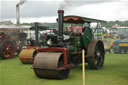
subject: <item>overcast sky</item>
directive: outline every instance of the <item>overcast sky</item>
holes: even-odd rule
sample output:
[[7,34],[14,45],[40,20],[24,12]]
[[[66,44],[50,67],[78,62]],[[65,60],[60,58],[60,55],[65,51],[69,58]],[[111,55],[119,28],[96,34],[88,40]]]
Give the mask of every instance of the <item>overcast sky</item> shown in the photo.
[[[123,21],[124,20],[128,20],[128,0],[27,0],[24,4],[20,6],[20,14],[21,18],[20,22],[56,22],[57,14],[57,10],[59,9],[63,9],[65,10],[65,14],[63,15],[76,15],[86,17],[93,18],[110,21],[111,20],[119,20]],[[0,21],[10,20],[15,23],[16,21],[16,4],[21,0],[0,0]]]

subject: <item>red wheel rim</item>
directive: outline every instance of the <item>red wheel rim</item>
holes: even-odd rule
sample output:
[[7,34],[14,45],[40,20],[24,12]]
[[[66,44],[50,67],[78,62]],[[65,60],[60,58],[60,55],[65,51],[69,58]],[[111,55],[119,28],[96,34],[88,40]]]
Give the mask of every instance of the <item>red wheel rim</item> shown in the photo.
[[14,56],[15,52],[15,48],[13,42],[9,41],[5,41],[1,48],[2,48],[2,55],[6,58],[10,58]]

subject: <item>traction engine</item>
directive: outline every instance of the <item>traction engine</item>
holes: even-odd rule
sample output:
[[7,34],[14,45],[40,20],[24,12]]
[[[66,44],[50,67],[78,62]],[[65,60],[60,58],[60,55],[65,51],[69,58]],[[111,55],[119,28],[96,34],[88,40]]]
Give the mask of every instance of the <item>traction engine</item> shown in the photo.
[[29,29],[31,27],[29,26],[0,26],[0,57],[4,59],[13,58],[11,57],[15,56],[16,52],[18,54],[21,50],[25,43],[25,42],[27,35],[28,34],[24,33],[24,31]]
[[[86,61],[91,69],[99,69],[103,67],[104,61],[104,56],[105,54],[103,42],[100,40],[96,40],[93,35],[91,28],[89,26],[90,23],[94,21],[95,22],[103,22],[105,21],[93,19],[81,17],[79,16],[63,16],[64,12],[63,10],[59,10],[58,13],[58,34],[52,35],[53,36],[48,36],[47,45],[50,47],[46,48],[39,48],[38,51],[37,55],[36,55],[33,63],[33,67],[35,75],[40,78],[50,78],[59,79],[63,79],[67,78],[70,72],[70,68],[78,65],[81,64],[82,60],[82,49],[86,50],[85,51]],[[68,33],[65,33],[64,28],[64,24],[62,23],[79,24],[82,26],[82,31],[80,32],[75,31],[72,29],[73,30]]]

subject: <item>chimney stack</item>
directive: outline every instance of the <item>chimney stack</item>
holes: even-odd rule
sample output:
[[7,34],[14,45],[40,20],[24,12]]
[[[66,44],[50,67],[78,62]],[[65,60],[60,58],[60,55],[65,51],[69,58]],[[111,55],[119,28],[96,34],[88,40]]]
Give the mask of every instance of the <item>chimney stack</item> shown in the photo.
[[20,10],[19,5],[16,5],[16,24],[20,24]]
[[61,42],[63,42],[63,20],[64,14],[64,10],[58,10],[58,33],[60,41]]

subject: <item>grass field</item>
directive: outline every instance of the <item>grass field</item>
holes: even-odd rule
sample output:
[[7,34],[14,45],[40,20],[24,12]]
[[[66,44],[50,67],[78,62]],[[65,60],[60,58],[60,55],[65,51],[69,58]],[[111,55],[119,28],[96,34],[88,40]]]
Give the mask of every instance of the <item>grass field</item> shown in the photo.
[[[72,69],[68,78],[64,80],[41,79],[36,77],[33,71],[33,69],[31,69],[32,65],[27,65],[21,64],[21,63],[18,58],[14,58],[12,59],[4,60],[0,59],[0,85],[82,85],[82,69],[81,64],[79,67],[75,68]],[[86,78],[86,85],[128,85],[128,54],[107,54],[105,58],[105,60],[104,67],[102,69],[98,70],[91,70],[89,69],[87,63],[86,66],[86,74],[85,72]]]

